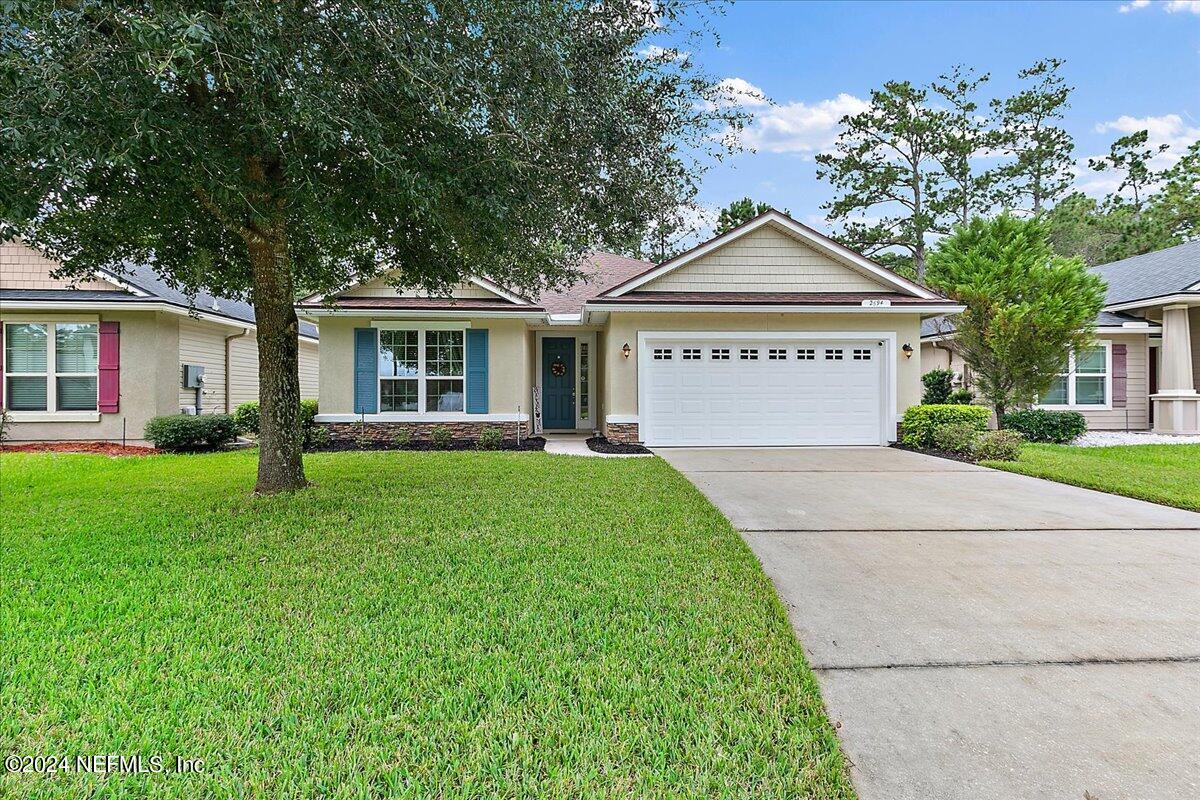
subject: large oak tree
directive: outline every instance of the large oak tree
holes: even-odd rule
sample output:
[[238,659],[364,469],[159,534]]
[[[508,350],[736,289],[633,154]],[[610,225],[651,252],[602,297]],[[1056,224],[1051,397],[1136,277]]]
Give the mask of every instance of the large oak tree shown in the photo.
[[695,8],[678,0],[591,3],[509,0],[224,2],[33,2],[7,4],[0,48],[0,236],[20,236],[62,262],[64,275],[81,275],[128,260],[145,262],[178,287],[250,298],[256,310],[260,362],[261,440],[257,489],[268,493],[304,486],[297,415],[299,392],[294,291],[331,289],[354,277],[395,269],[395,282],[439,290],[473,273],[529,289],[568,278],[581,253],[594,246],[628,250],[667,203],[693,192],[697,159],[721,153],[722,133],[742,120],[688,60],[657,56],[645,44],[693,31]]

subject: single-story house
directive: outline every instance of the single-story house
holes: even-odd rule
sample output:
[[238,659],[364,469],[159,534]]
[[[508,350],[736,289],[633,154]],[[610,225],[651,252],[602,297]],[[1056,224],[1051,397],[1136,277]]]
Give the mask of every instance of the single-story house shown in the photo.
[[[1105,307],[1096,320],[1096,345],[1085,352],[1069,354],[1065,370],[1041,402],[1039,407],[1080,411],[1093,430],[1152,430],[1165,433],[1200,433],[1200,240],[1091,268],[1108,283]],[[957,374],[957,381],[971,385],[970,369],[947,347],[954,334],[953,325],[946,319],[930,318],[922,326],[923,368],[949,368]]]
[[464,282],[444,298],[396,288],[377,278],[332,294],[306,298],[297,306],[301,315],[321,322],[319,421],[336,437],[390,437],[403,427],[421,434],[443,425],[459,436],[473,436],[491,425],[506,431],[598,431],[617,441],[640,441],[654,446],[884,444],[895,439],[897,417],[921,399],[921,319],[962,309],[930,289],[906,279],[773,209],[664,263],[655,264],[595,252],[583,267],[586,279],[567,290],[530,298],[480,276]]
[[[145,266],[127,265],[118,271],[99,270],[91,280],[71,281],[53,277],[57,264],[18,241],[0,243],[0,406],[7,411],[10,441],[114,440],[142,443],[145,423],[154,416],[184,413],[228,413],[240,403],[258,399],[258,360],[253,308],[245,302],[202,294],[191,297],[170,287]],[[316,326],[305,321],[300,330],[300,376],[302,397],[317,397],[318,333]]]

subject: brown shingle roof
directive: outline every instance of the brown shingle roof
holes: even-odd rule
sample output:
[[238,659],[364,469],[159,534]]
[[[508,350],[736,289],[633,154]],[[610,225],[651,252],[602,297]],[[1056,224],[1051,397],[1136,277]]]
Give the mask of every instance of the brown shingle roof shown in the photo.
[[538,301],[550,314],[580,314],[585,303],[607,290],[653,267],[651,263],[606,252],[593,251],[586,256],[580,270],[586,276],[571,287],[561,290],[544,292]]

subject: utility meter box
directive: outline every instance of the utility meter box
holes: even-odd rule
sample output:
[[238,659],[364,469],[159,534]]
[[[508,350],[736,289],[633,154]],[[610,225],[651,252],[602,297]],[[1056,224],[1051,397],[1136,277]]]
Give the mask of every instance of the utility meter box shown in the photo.
[[182,382],[183,388],[199,389],[203,387],[205,368],[201,365],[184,364],[182,368],[183,373]]

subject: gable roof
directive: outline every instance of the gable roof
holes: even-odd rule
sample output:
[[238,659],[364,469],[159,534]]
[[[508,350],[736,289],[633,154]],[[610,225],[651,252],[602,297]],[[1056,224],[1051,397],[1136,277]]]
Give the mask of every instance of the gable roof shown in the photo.
[[1125,304],[1182,293],[1200,292],[1200,240],[1093,267],[1092,271],[1101,276],[1108,284],[1107,305]]
[[[1095,324],[1098,329],[1121,329],[1133,334],[1142,333],[1157,332],[1161,330],[1161,326],[1156,323],[1126,313],[1109,311],[1102,311],[1096,316]],[[946,316],[939,316],[921,320],[921,338],[926,339],[952,336],[956,330],[954,323]]]
[[708,240],[673,258],[652,267],[614,287],[603,294],[603,298],[622,297],[661,276],[674,271],[766,225],[773,225],[840,263],[869,277],[898,293],[928,300],[944,300],[942,296],[930,289],[907,279],[775,209],[771,209],[724,233]]
[[579,268],[584,277],[576,283],[566,288],[546,291],[537,300],[550,314],[581,314],[584,304],[606,291],[654,267],[654,263],[602,251],[590,251]]

